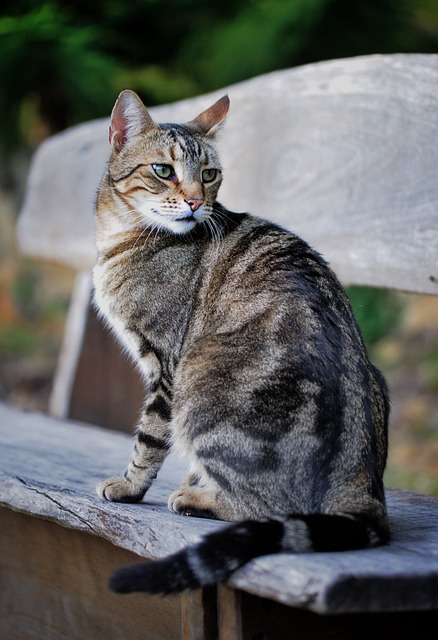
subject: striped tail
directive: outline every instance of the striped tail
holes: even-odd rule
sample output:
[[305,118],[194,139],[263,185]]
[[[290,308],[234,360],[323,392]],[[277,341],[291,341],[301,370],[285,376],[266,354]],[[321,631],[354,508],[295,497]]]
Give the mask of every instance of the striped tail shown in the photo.
[[200,543],[186,548],[161,560],[135,565],[117,570],[110,579],[110,588],[117,593],[126,593],[138,591],[154,594],[169,594],[227,581],[235,571],[256,557],[286,551],[297,553],[317,551],[343,551],[363,548],[386,543],[389,538],[387,529],[368,517],[355,514],[336,515],[326,514],[312,514],[268,519],[261,521],[246,521],[230,525],[205,537]]

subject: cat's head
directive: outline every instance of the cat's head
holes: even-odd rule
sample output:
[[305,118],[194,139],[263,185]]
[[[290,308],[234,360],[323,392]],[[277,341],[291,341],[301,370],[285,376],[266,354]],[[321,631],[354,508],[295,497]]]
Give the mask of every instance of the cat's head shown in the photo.
[[190,122],[182,125],[155,123],[140,99],[134,92],[127,90],[121,93],[113,109],[110,128],[111,158],[109,165],[109,174],[113,191],[127,225],[170,231],[177,234],[186,233],[210,217],[222,178],[221,167],[215,143],[215,134],[228,112],[229,100],[226,95]]

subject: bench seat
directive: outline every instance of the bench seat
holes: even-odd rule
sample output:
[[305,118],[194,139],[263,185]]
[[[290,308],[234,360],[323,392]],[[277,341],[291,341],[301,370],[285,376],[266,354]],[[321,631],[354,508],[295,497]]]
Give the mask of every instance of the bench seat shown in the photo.
[[[63,421],[40,414],[30,413],[0,404],[0,502],[3,507],[35,518],[48,520],[90,538],[95,536],[131,553],[132,557],[119,556],[114,548],[114,562],[135,562],[140,558],[153,559],[173,552],[187,544],[195,542],[204,534],[223,526],[221,522],[195,518],[185,518],[167,510],[167,497],[177,486],[185,470],[183,462],[169,456],[157,479],[141,503],[132,505],[106,502],[96,497],[95,486],[102,478],[123,470],[132,446],[132,438],[127,435],[84,424]],[[257,559],[236,573],[229,584],[236,589],[286,605],[324,614],[417,611],[438,610],[438,499],[400,490],[387,490],[390,523],[393,539],[390,545],[376,549],[337,553],[268,556]],[[2,574],[10,548],[15,544],[14,531],[9,531],[2,542]],[[96,587],[103,599],[125,598],[111,594],[106,587],[107,574],[100,573]],[[61,566],[65,561],[61,547],[52,551]],[[2,508],[2,523],[7,527],[6,509]],[[8,612],[3,610],[1,614],[3,621]],[[31,556],[25,560],[32,567]]]

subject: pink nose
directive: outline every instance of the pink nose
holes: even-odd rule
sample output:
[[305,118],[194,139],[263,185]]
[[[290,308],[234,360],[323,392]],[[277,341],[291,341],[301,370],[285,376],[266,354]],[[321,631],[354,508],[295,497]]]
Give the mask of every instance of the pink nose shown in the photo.
[[185,200],[189,205],[192,211],[193,212],[197,211],[199,208],[203,203],[203,199],[201,198],[197,198],[193,197],[195,198],[190,198]]

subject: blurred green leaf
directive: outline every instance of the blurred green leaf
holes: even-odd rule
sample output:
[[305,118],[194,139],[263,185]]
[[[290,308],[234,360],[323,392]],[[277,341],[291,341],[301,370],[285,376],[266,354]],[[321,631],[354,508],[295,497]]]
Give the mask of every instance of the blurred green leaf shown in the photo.
[[395,328],[401,320],[403,308],[403,303],[401,298],[396,292],[389,290],[377,288],[356,286],[347,288],[347,293],[351,302],[356,318],[362,330],[366,344],[370,347]]
[[219,3],[206,3],[201,0],[97,0],[91,3],[87,0],[3,0],[0,12],[0,76],[2,83],[0,98],[0,152],[6,155],[26,142],[29,130],[41,119],[51,133],[81,121],[108,115],[118,92],[129,84],[138,89],[148,104],[168,102],[274,70],[323,59],[381,52],[436,51],[438,46],[438,3],[434,0],[261,0],[223,0]]
[[113,83],[115,64],[110,57],[99,50],[96,44],[98,40],[97,28],[89,26],[80,29],[70,24],[68,14],[52,3],[47,3],[19,16],[5,16],[0,19],[0,76],[2,80],[2,90],[0,94],[0,117],[3,125],[0,140],[0,151],[6,155],[23,141],[23,113],[22,106],[33,102],[41,118],[47,121],[53,131],[60,130],[73,123],[107,114],[111,107],[114,95]]
[[41,341],[36,331],[30,327],[25,325],[18,325],[14,326],[9,326],[0,330],[0,351],[2,354],[2,358],[16,357],[20,355],[29,355],[37,349]]

